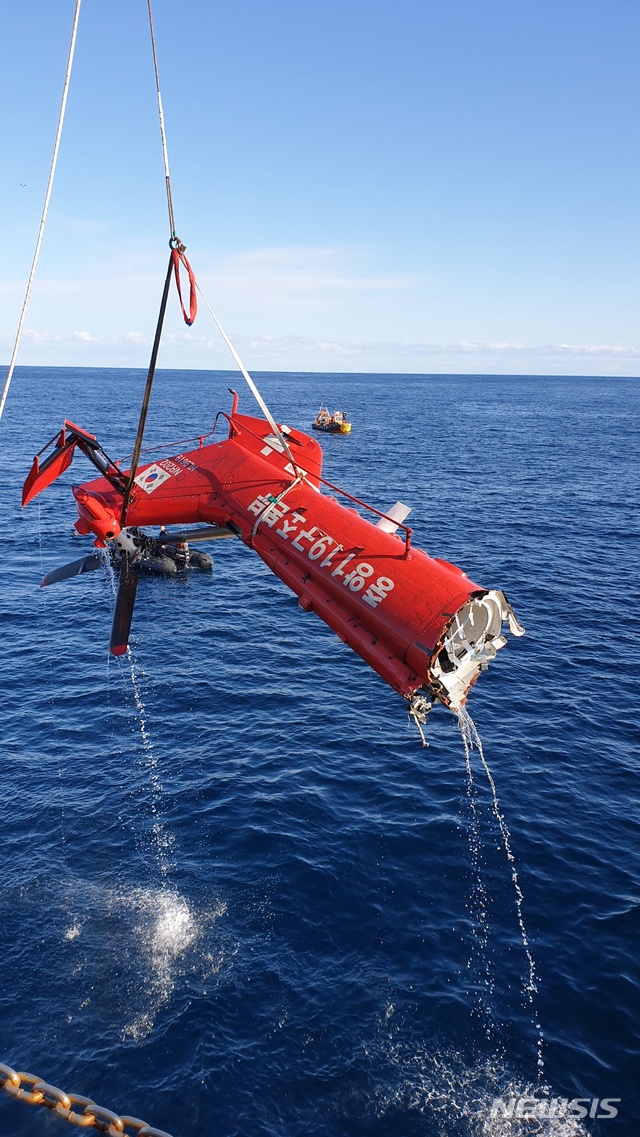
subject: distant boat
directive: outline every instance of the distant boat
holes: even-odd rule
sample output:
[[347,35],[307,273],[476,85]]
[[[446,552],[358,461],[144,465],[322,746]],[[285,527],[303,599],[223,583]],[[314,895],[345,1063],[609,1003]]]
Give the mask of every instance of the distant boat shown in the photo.
[[312,425],[313,429],[329,433],[339,433],[348,434],[351,430],[351,423],[347,421],[346,412],[335,410],[332,416],[326,407],[321,406],[317,416]]

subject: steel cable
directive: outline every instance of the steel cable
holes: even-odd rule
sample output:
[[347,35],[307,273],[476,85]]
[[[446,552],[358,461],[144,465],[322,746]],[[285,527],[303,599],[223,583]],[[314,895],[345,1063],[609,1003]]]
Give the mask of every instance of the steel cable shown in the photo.
[[67,97],[73,62],[77,30],[81,4],[81,0],[76,0],[72,32],[55,143],[38,235],[33,259],[9,367],[0,402],[0,419],[2,416],[14,370],[31,293],[42,243],[55,174],[60,143],[66,108]]

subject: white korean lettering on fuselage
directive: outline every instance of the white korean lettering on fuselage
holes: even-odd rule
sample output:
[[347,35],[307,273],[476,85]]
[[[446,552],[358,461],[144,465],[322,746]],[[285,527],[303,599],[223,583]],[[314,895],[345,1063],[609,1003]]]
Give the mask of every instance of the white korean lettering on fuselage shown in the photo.
[[334,577],[340,576],[344,576],[344,570],[347,564],[355,557],[355,552],[347,555],[333,571],[331,575]]
[[297,536],[292,539],[292,546],[302,552],[308,552],[300,542],[304,539],[313,543],[315,536],[319,531],[317,526],[313,526],[307,530],[301,530]]
[[323,534],[316,540],[309,550],[308,555],[311,560],[317,560],[326,553],[330,545],[335,545],[334,539],[327,534]]
[[363,596],[363,600],[372,607],[376,607],[394,587],[394,582],[389,578],[385,576],[379,576],[374,584],[371,584]]
[[296,524],[291,524],[285,516],[282,520],[282,527],[276,530],[277,534],[288,540],[288,538],[291,533],[295,534],[298,528]]
[[257,517],[263,512],[270,499],[270,496],[264,495],[259,495],[248,507],[248,511],[252,514]]
[[267,504],[261,519],[271,528],[283,518],[284,514],[288,512],[289,508],[286,503],[275,500]]
[[[394,581],[386,576],[379,576],[373,583],[374,567],[366,561],[359,561],[346,573],[347,566],[356,558],[356,553],[347,553],[334,568],[333,563],[340,553],[345,553],[344,547],[317,525],[310,525],[308,519],[298,511],[291,513],[290,508],[284,501],[279,502],[272,494],[261,494],[247,507],[249,512],[273,529],[277,522],[281,522],[275,533],[288,543],[291,536],[291,546],[308,557],[312,561],[320,561],[319,568],[331,570],[331,577],[343,577],[342,584],[355,594],[362,593],[362,600],[373,608],[377,607],[394,588]],[[299,529],[303,523],[307,528]],[[303,546],[302,541],[308,542]]]

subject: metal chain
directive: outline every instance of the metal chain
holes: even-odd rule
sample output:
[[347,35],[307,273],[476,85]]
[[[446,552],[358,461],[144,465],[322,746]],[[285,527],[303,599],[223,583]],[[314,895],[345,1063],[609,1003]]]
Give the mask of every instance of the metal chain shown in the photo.
[[130,1115],[121,1115],[98,1105],[90,1098],[75,1094],[68,1094],[42,1080],[37,1076],[21,1071],[17,1072],[7,1065],[0,1063],[0,1088],[17,1100],[46,1108],[59,1117],[80,1128],[92,1128],[110,1137],[172,1137],[167,1132],[150,1126],[145,1122]]

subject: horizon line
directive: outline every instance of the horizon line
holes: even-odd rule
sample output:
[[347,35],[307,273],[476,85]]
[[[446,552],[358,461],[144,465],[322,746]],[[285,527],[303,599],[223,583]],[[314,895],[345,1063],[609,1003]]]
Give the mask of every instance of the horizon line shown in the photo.
[[[640,376],[636,375],[580,373],[513,372],[421,371],[369,371],[362,369],[346,371],[328,370],[251,368],[249,373],[257,375],[310,376],[363,376],[372,377],[381,376],[399,378],[476,378],[515,379],[538,378],[561,379],[592,379],[639,380]],[[144,374],[148,371],[148,366],[134,366],[50,364],[17,364],[15,370],[98,371],[132,371]],[[195,372],[243,377],[236,368],[187,367],[166,367],[156,367],[156,373]],[[8,369],[9,363],[2,363],[0,368]]]

